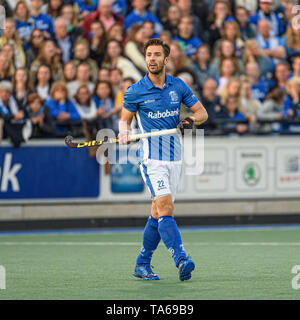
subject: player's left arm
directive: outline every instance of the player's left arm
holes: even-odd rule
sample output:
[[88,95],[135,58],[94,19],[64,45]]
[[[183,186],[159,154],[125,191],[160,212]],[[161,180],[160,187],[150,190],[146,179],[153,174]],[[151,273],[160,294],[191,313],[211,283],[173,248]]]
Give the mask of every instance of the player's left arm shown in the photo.
[[195,124],[199,125],[203,123],[208,120],[208,115],[206,110],[200,101],[197,101],[195,105],[188,109],[194,113],[189,117],[194,121]]

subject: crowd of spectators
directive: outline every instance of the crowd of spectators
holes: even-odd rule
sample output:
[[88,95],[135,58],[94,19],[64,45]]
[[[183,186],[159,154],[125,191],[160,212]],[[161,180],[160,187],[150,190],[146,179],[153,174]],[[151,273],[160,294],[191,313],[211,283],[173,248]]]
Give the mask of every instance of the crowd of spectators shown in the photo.
[[[297,6],[300,1],[284,0],[144,0],[5,0],[0,3],[5,8],[6,16],[0,39],[0,123],[1,137],[10,138],[15,147],[32,138],[63,136],[70,132],[75,135],[93,139],[100,128],[111,128],[117,132],[124,94],[128,87],[145,76],[147,69],[143,54],[143,43],[148,39],[158,37],[170,45],[171,51],[167,68],[168,73],[181,79],[192,88],[207,110],[210,119],[200,127],[208,134],[235,134],[300,133],[300,11]],[[182,108],[182,117],[188,115],[188,110]]]

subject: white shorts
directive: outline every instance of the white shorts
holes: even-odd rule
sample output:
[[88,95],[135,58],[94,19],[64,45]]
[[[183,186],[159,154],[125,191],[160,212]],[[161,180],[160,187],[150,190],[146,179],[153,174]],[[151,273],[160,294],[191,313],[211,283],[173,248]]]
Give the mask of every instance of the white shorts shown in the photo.
[[155,200],[160,197],[170,194],[174,203],[175,199],[178,184],[180,179],[182,163],[181,161],[173,161],[173,162],[157,160],[152,159],[148,159],[140,164],[140,168],[143,179],[149,190],[151,195],[151,199]]

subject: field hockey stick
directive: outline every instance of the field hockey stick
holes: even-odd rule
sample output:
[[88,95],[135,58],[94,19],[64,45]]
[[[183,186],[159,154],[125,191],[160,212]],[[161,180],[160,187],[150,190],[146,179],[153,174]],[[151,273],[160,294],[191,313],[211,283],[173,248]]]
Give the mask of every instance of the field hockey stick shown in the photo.
[[[95,140],[83,142],[73,142],[73,137],[69,135],[65,139],[65,143],[68,147],[73,148],[93,147],[108,143],[109,144],[118,143],[120,139],[116,138],[109,138],[106,140]],[[157,136],[160,136],[170,134],[178,133],[178,129],[174,127],[174,129],[163,130],[157,131],[138,134],[130,135],[130,142],[139,140],[139,139]]]

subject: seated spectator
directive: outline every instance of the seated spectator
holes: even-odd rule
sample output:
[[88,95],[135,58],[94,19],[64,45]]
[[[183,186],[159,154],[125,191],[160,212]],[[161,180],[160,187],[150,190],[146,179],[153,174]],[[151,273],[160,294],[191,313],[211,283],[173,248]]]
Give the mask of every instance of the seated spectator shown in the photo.
[[143,29],[145,33],[145,39],[158,38],[159,38],[159,33],[158,35],[155,31],[155,26],[153,22],[151,21],[144,21],[142,24]]
[[245,65],[249,62],[255,62],[258,64],[260,72],[262,77],[267,78],[268,78],[271,72],[272,72],[273,66],[271,58],[269,58],[259,46],[256,40],[254,40],[256,39],[246,40],[243,60]]
[[143,26],[136,24],[135,23],[130,29],[128,36],[126,40],[126,44],[124,48],[124,52],[125,54],[134,64],[142,73],[146,73],[148,71],[143,52],[143,50],[144,42],[148,39],[146,39],[144,30]]
[[31,34],[29,48],[25,51],[26,55],[26,68],[29,70],[33,62],[37,57],[41,46],[44,41],[44,35],[42,31],[38,29],[34,29]]
[[[130,78],[124,78],[123,81],[121,90],[118,91],[115,96],[115,102],[114,100],[115,107],[113,111],[113,112],[117,114],[121,112],[123,105],[124,97],[125,93],[129,86],[130,86],[135,83],[135,81],[134,79],[129,77]],[[120,114],[119,115],[120,117]]]
[[170,46],[172,42],[172,35],[170,31],[166,30],[165,29],[162,33],[161,31],[160,38],[162,41]]
[[[285,98],[284,105],[283,116],[287,117],[288,116],[294,118],[300,118],[300,78],[295,77],[290,80],[289,81],[286,88],[287,94]],[[290,129],[292,131],[296,130],[298,132],[300,129],[300,125],[292,125],[291,124]]]
[[180,42],[182,48],[186,56],[192,58],[194,57],[198,48],[202,43],[202,42],[199,38],[195,37],[192,36],[193,26],[193,21],[191,16],[182,16],[178,25],[178,36],[174,38],[173,39],[174,43],[176,41]]
[[125,39],[124,30],[122,25],[120,24],[115,24],[109,29],[108,29],[106,33],[107,37],[107,41],[112,40],[116,40],[120,42],[123,46]]
[[[257,112],[257,116],[258,120],[263,121],[273,121],[275,122],[281,120],[283,117],[283,106],[285,98],[285,92],[278,88],[276,88],[268,94],[264,102],[258,110]],[[262,124],[262,130],[265,132],[278,131],[278,128],[271,125],[273,124]],[[273,131],[272,129],[273,126]]]
[[90,54],[91,59],[93,59],[97,64],[98,68],[100,68],[104,59],[104,55],[106,40],[106,33],[103,25],[101,21],[100,20],[96,20],[91,23],[90,28],[89,38]]
[[14,98],[19,108],[20,109],[24,110],[27,105],[27,100],[28,96],[32,91],[32,87],[29,76],[29,71],[25,68],[21,68],[17,69],[13,76],[12,81],[13,90],[12,95]]
[[181,13],[181,16],[191,16],[193,25],[192,36],[200,39],[205,42],[208,40],[208,36],[206,31],[203,27],[202,23],[198,16],[194,14],[194,12],[192,9],[192,1],[190,0],[175,0],[175,4],[176,4]]
[[271,36],[275,36],[274,37],[282,35],[285,31],[280,18],[277,15],[273,9],[272,11],[273,0],[259,0],[259,8],[258,12],[250,17],[249,22],[255,26],[257,28],[259,28],[258,24],[259,26],[260,21],[267,20],[269,21],[271,29]]
[[30,43],[33,26],[34,22],[30,17],[30,9],[29,9],[27,1],[23,0],[21,0],[16,3],[16,6],[14,12],[14,18],[16,25],[17,34],[23,46],[23,49],[26,50],[30,47]]
[[296,56],[295,56],[292,61],[292,77],[300,77],[300,55]]
[[246,117],[239,111],[240,107],[239,101],[238,98],[234,97],[228,96],[225,102],[226,113],[226,117],[224,119],[224,123],[221,124],[221,128],[223,129],[225,133],[235,133],[242,134],[247,132],[248,130],[248,125],[244,123],[246,121]]
[[235,8],[235,18],[239,26],[241,37],[243,41],[247,41],[249,39],[255,38],[256,34],[255,28],[253,26],[249,21],[249,14],[246,8],[242,6],[239,6]]
[[258,24],[258,34],[256,38],[257,41],[261,49],[263,50],[264,54],[271,58],[274,66],[282,59],[286,58],[286,54],[284,46],[282,40],[276,36],[272,36],[271,33],[271,25],[269,21],[270,20],[260,20]]
[[286,33],[283,39],[287,55],[287,59],[288,61],[292,59],[293,56],[298,55],[300,54],[300,25],[295,25],[298,27],[296,27],[292,24],[290,24],[287,29]]
[[90,80],[91,76],[91,69],[90,65],[86,62],[81,62],[77,67],[76,76],[76,80],[67,83],[67,86],[70,99],[71,98],[75,95],[80,85],[87,85],[91,94],[94,90],[95,84]]
[[155,33],[160,34],[162,30],[162,26],[160,22],[156,16],[149,12],[148,12],[146,8],[148,4],[148,0],[133,0],[131,4],[133,8],[133,11],[126,16],[125,19],[125,29],[128,34],[129,29],[135,24],[141,24],[146,21],[151,21],[154,25]]
[[178,30],[177,28],[182,14],[180,10],[176,4],[169,6],[166,16],[162,18],[162,23],[164,31],[168,31],[172,33],[171,34],[173,38],[177,36],[178,36]]
[[114,68],[110,70],[109,78],[109,82],[111,83],[113,90],[114,95],[121,90],[122,86],[122,82],[123,78],[122,76],[122,72],[121,70],[117,68]]
[[56,82],[52,84],[50,94],[50,98],[45,101],[45,106],[48,108],[53,119],[57,121],[56,129],[56,133],[66,133],[70,128],[71,122],[80,120],[80,116],[74,104],[68,97],[68,90],[66,86],[63,82]]
[[67,22],[67,27],[68,33],[76,38],[81,37],[83,37],[84,34],[79,21],[78,20],[77,14],[72,4],[70,3],[66,3],[61,7],[60,17],[63,17]]
[[280,62],[280,63],[276,65],[274,71],[272,80],[271,78],[268,85],[269,89],[269,91],[271,91],[276,88],[279,88],[285,91],[285,88],[290,77],[290,73],[289,66],[286,62]]
[[189,68],[191,65],[191,61],[184,53],[179,42],[172,42],[170,46],[170,50],[169,61],[167,65],[166,64],[166,69],[169,73],[173,75],[180,69],[185,67]]
[[207,79],[204,83],[202,91],[201,100],[201,102],[205,108],[208,114],[208,119],[201,127],[209,130],[213,130],[217,128],[216,121],[216,119],[220,118],[224,118],[226,115],[226,111],[225,107],[221,104],[220,98],[217,94],[217,82],[213,79]]
[[9,60],[9,74],[14,74],[17,67],[16,68],[15,57],[15,53],[14,48],[12,44],[6,43],[2,48],[1,52],[6,55],[8,62]]
[[94,2],[87,0],[74,0],[74,5],[77,6],[77,9],[80,13],[80,20],[83,19],[89,15],[89,14],[94,12],[95,10],[96,12],[97,7],[94,6],[95,2]]
[[27,116],[31,122],[32,132],[30,138],[40,138],[55,135],[55,125],[48,108],[44,106],[43,100],[39,95],[34,93],[29,94],[26,108],[26,112]]
[[50,67],[46,64],[42,63],[39,67],[36,74],[36,80],[34,88],[35,88],[35,92],[44,100],[46,100],[50,98],[50,91],[52,83],[52,73]]
[[234,19],[232,15],[230,6],[228,1],[224,0],[216,0],[215,2],[214,0],[214,5],[211,13],[209,17],[208,16],[209,40],[209,44],[211,48],[213,48],[215,43],[218,39],[221,39],[222,30],[226,22],[235,20]]
[[124,24],[124,19],[121,15],[115,14],[112,10],[111,1],[109,0],[102,0],[98,2],[98,7],[97,11],[88,15],[84,20],[82,26],[84,33],[85,38],[88,39],[88,36],[90,32],[90,25],[92,21],[97,20],[101,20],[104,26],[106,31],[107,31],[115,24],[120,24],[122,27]]
[[259,129],[259,125],[257,122],[257,113],[259,110],[261,106],[261,104],[259,100],[253,98],[252,94],[251,83],[246,79],[244,80],[243,80],[241,85],[240,104],[240,110],[238,111],[241,111],[248,121],[249,125],[249,129],[250,133],[251,131],[255,133]]
[[258,3],[257,1],[247,0],[236,0],[234,1],[235,5],[235,9],[240,8],[240,7],[245,8],[250,15],[253,15],[257,12],[258,8]]
[[233,42],[225,39],[221,41],[220,46],[220,51],[215,53],[215,57],[212,61],[212,63],[215,67],[215,68],[219,70],[220,68],[221,61],[225,59],[231,59],[234,63],[236,67],[237,72],[240,74],[244,73],[244,65],[241,58],[237,57],[236,55]]
[[96,86],[95,91],[93,98],[96,104],[97,108],[97,115],[99,118],[99,128],[101,129],[108,128],[117,131],[118,129],[118,119],[117,115],[113,111],[115,110],[114,105],[114,97],[112,87],[109,81],[99,81]]
[[43,0],[31,0],[31,16],[29,16],[33,19],[34,23],[34,28],[43,31],[45,37],[49,38],[54,34],[54,30],[52,18],[48,15],[43,13],[41,13],[41,8],[43,4]]
[[76,80],[76,76],[77,68],[74,62],[73,61],[69,61],[64,64],[63,70],[62,81],[68,84],[68,83]]
[[236,97],[240,102],[241,96],[241,82],[239,78],[230,78],[226,86],[219,94],[219,95],[221,99],[221,104],[222,102],[225,106],[225,102],[229,96],[234,97]]
[[240,30],[238,25],[237,22],[233,21],[228,21],[230,22],[225,23],[224,27],[222,31],[222,39],[224,40],[228,40],[234,44],[235,54],[239,59],[243,54],[244,46],[244,42],[241,38]]
[[10,65],[12,61],[8,59],[8,58],[5,53],[0,51],[0,81],[5,80],[6,80],[10,81],[14,71],[10,68]]
[[47,14],[49,16],[54,20],[58,17],[62,8],[64,1],[62,0],[50,0],[41,7],[41,13]]
[[[82,120],[95,120],[97,117],[97,109],[95,101],[92,99],[92,95],[89,90],[89,89],[86,85],[82,85],[78,87],[78,88],[75,95],[74,94],[73,101],[75,106]],[[90,136],[96,137],[96,132]]]
[[246,78],[250,81],[251,85],[252,94],[253,98],[258,100],[262,103],[268,92],[268,86],[266,82],[263,78],[260,77],[260,72],[258,64],[255,62],[248,62],[246,65]]
[[217,68],[209,61],[211,61],[210,50],[209,46],[206,44],[204,44],[197,48],[196,58],[195,62],[191,66],[194,72],[196,73],[199,86],[202,88],[207,79],[211,78],[216,80],[219,76],[219,72]]
[[39,53],[37,57],[33,62],[30,69],[31,79],[34,82],[36,79],[36,74],[37,70],[42,63],[48,64],[51,68],[53,77],[53,80],[56,81],[60,80],[62,75],[62,65],[60,62],[60,57],[57,51],[57,48],[55,44],[52,40],[47,40],[42,43],[42,44],[39,50]]
[[98,76],[98,81],[110,81],[110,68],[107,67],[103,67],[99,69]]
[[68,34],[67,25],[67,21],[62,17],[58,17],[55,21],[54,26],[55,35],[51,38],[55,41],[56,46],[60,48],[62,52],[62,58],[63,62],[66,62],[74,58],[74,44],[76,40],[76,38],[72,35]]
[[232,59],[228,58],[226,58],[221,61],[220,70],[220,77],[218,80],[218,88],[217,92],[218,94],[223,91],[223,90],[226,86],[231,78],[237,76],[238,76],[238,70],[236,65]]
[[87,40],[83,39],[78,39],[75,44],[74,47],[74,59],[73,61],[76,67],[81,63],[85,62],[86,63],[90,66],[90,72],[92,79],[93,82],[97,81],[98,70],[98,66],[95,60],[91,59],[89,53],[89,44]]
[[4,138],[9,137],[14,147],[17,148],[19,147],[21,143],[25,141],[23,134],[23,128],[26,124],[26,122],[24,110],[20,110],[15,100],[12,95],[12,91],[13,89],[11,83],[5,80],[0,82],[0,117],[4,120],[3,135]]
[[17,34],[15,22],[12,18],[7,18],[5,21],[4,29],[2,31],[2,35],[0,39],[0,49],[2,49],[5,44],[9,44],[13,46],[14,50],[14,61],[16,68],[24,67],[25,65],[25,56],[22,43],[19,38]]
[[122,47],[121,43],[115,40],[109,40],[107,43],[105,54],[105,59],[103,65],[104,67],[113,68],[115,67],[120,69],[122,71],[123,77],[127,77],[131,76],[132,77],[137,81],[141,79],[142,77],[141,73],[136,68],[133,63],[123,56],[122,55]]

